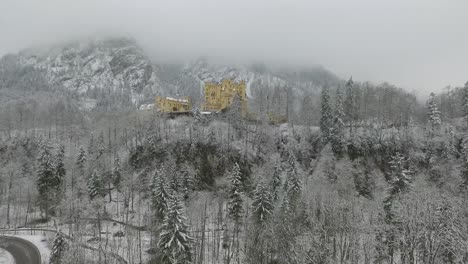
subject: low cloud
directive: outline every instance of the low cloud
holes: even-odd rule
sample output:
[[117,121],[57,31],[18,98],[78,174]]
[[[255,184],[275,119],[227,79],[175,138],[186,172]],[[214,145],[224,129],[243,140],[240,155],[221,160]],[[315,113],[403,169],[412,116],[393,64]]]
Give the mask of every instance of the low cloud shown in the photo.
[[387,81],[422,95],[442,89],[446,84],[461,85],[468,80],[468,20],[466,16],[468,2],[461,0],[446,1],[402,0],[386,1],[364,0],[343,1],[338,0],[324,1],[245,0],[229,1],[222,0],[162,1],[85,0],[79,1],[49,0],[2,0],[0,7],[2,14],[0,18],[0,54],[16,52],[25,47],[51,44],[91,36],[134,36],[156,61],[181,61],[204,55],[233,63],[258,61],[304,65],[321,64],[345,79],[352,74],[355,79],[378,82]]

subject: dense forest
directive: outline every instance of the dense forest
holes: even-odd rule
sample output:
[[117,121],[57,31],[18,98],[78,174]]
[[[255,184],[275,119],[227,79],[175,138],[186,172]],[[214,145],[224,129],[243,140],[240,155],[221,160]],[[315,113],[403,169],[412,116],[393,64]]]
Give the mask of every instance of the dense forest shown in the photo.
[[[200,115],[170,118],[154,111],[139,111],[125,105],[113,108],[97,107],[90,110],[80,107],[79,94],[48,86],[42,76],[32,69],[19,69],[7,74],[4,67],[1,80],[0,147],[0,226],[6,228],[48,229],[53,231],[49,238],[51,252],[50,263],[355,263],[468,263],[468,209],[465,204],[468,198],[468,84],[431,95],[425,104],[420,104],[415,96],[388,84],[324,81],[319,92],[299,92],[290,86],[265,87],[261,81],[253,84],[249,109],[257,118],[248,120],[242,118],[238,100],[223,114],[210,116]],[[288,124],[271,124],[265,116],[272,111],[287,116]],[[109,104],[123,100],[102,94]]]

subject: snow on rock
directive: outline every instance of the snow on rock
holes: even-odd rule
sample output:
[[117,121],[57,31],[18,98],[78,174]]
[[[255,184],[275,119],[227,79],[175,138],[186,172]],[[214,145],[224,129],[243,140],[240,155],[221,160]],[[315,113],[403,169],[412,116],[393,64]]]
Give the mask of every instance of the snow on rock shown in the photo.
[[142,93],[149,92],[155,94],[161,92],[160,82],[156,74],[157,69],[147,57],[142,49],[133,40],[124,38],[114,38],[116,39],[96,40],[92,40],[66,44],[66,45],[54,47],[47,50],[28,50],[19,53],[19,62],[25,66],[31,66],[44,72],[47,80],[51,86],[61,86],[71,91],[81,94],[85,94],[96,89],[116,91],[127,90],[132,97],[132,102],[137,103],[144,97]]
[[281,69],[276,70],[268,69],[261,71],[254,70],[251,65],[239,65],[231,66],[211,64],[205,59],[199,59],[192,63],[186,64],[184,68],[185,73],[200,81],[200,83],[209,82],[219,82],[225,79],[230,79],[236,82],[246,81],[246,91],[248,99],[256,97],[252,91],[253,86],[260,86],[264,88],[273,88],[278,87],[285,88],[290,87],[296,94],[300,95],[307,91],[320,91],[321,83],[322,79],[333,80],[339,79],[331,73],[319,66],[313,67],[309,69]]

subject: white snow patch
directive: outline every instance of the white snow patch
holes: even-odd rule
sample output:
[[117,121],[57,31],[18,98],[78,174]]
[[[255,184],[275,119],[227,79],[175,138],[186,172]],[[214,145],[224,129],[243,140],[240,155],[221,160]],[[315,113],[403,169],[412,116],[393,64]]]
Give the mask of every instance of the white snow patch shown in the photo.
[[15,261],[13,257],[9,252],[2,248],[0,248],[0,264],[15,264]]
[[154,104],[142,104],[139,109],[139,110],[143,111],[144,110],[150,110],[154,109]]
[[170,97],[166,97],[167,100],[175,101],[184,103],[188,103],[188,100],[184,99],[179,99]]

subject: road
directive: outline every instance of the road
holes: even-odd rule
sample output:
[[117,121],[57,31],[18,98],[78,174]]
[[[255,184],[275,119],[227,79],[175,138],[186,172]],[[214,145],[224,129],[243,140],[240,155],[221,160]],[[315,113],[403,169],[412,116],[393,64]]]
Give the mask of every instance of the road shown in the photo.
[[41,264],[41,256],[39,251],[35,245],[28,241],[23,239],[14,237],[6,236],[2,236],[0,239],[0,246],[8,251],[14,257],[16,264]]

